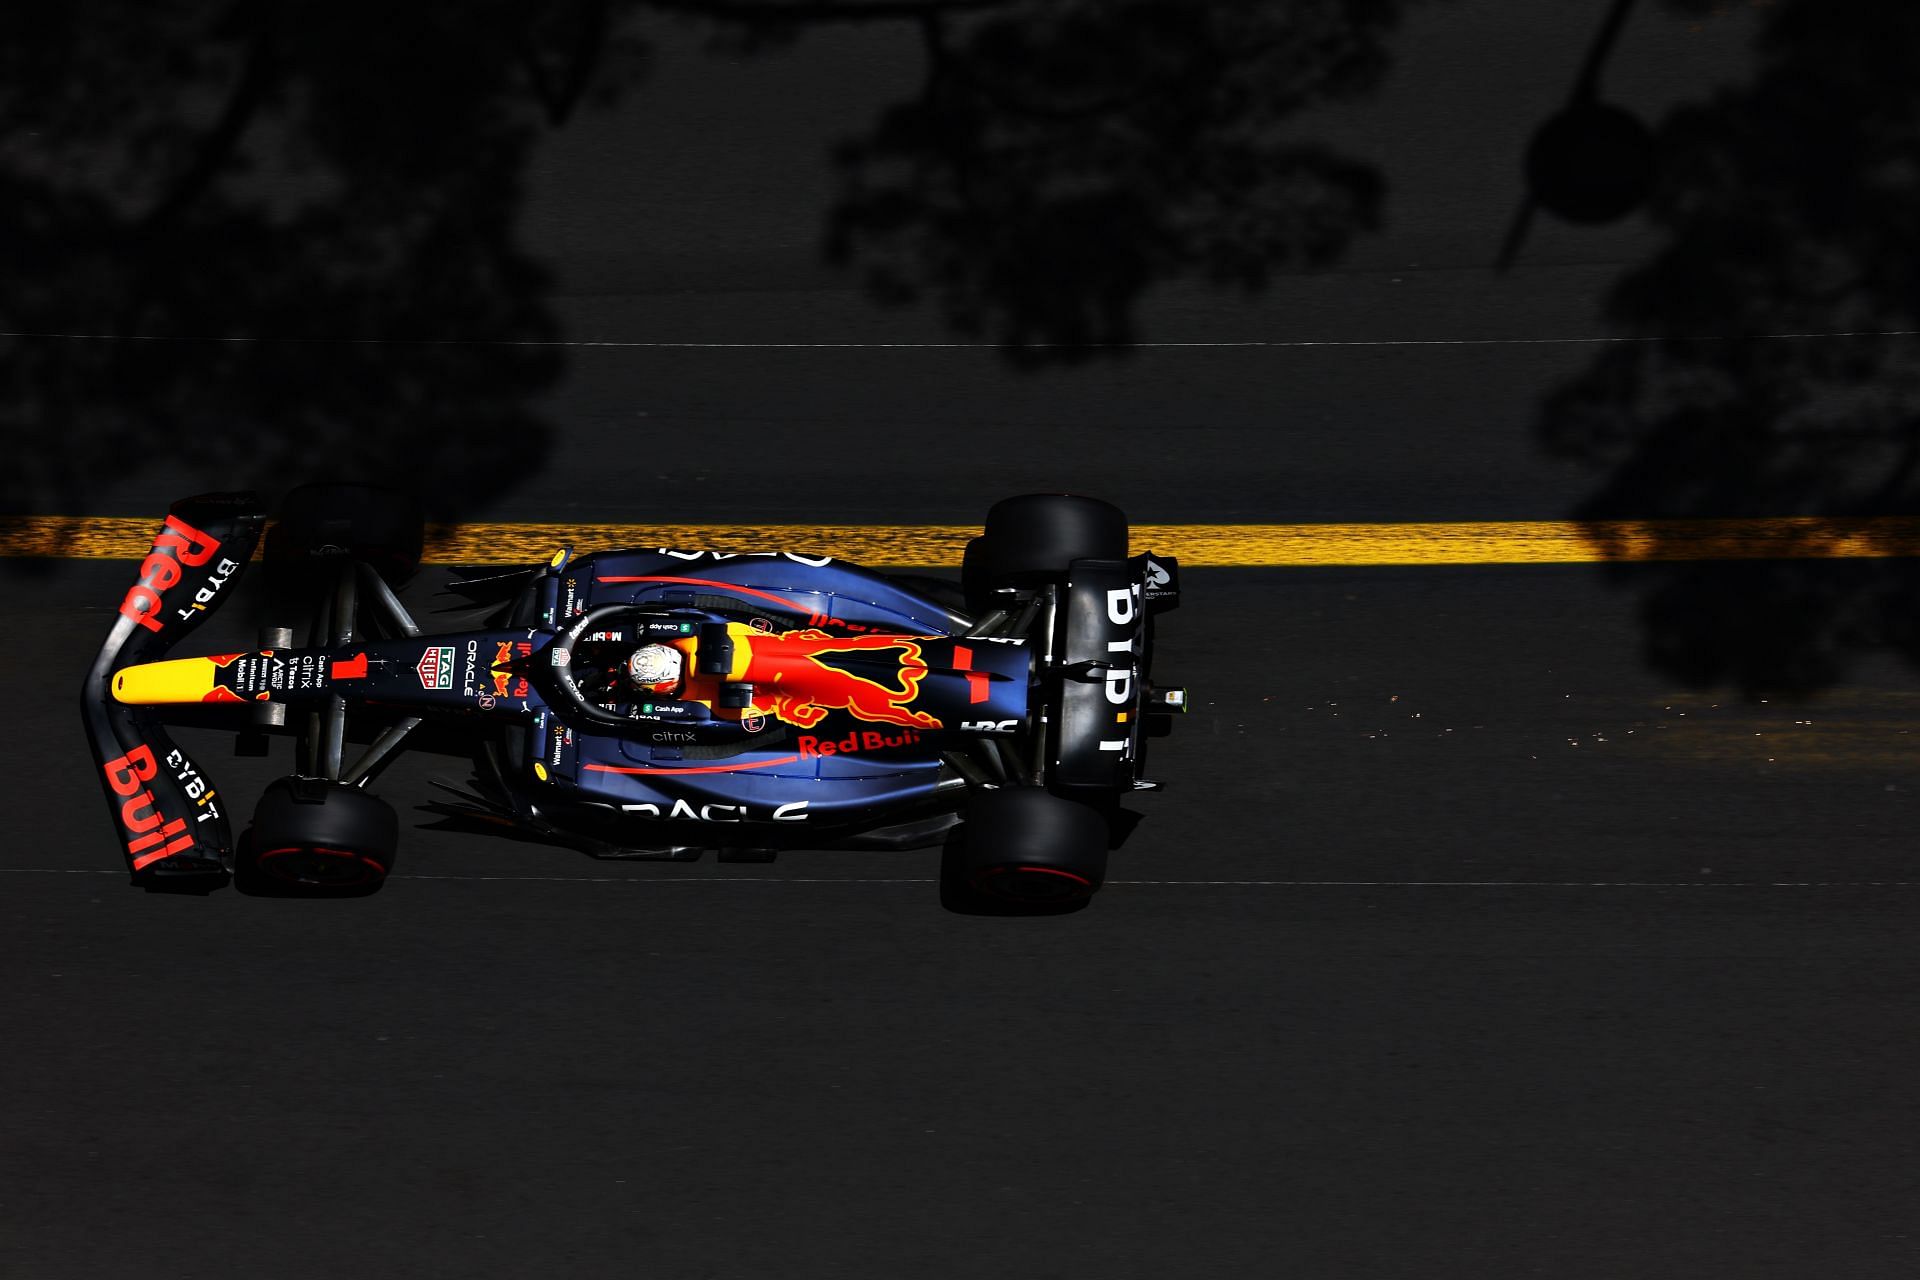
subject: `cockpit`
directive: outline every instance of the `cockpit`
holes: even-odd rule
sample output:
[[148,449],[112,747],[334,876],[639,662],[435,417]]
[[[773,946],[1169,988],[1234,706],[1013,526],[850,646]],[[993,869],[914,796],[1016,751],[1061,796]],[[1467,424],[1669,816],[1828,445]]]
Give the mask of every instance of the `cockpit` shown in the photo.
[[732,679],[735,662],[729,624],[692,617],[637,610],[629,606],[611,606],[587,612],[552,644],[549,660],[563,715],[605,725],[666,722],[680,724],[739,721],[753,699],[751,686]]
[[608,605],[576,618],[547,651],[557,712],[570,722],[655,731],[665,726],[701,730],[701,740],[717,740],[758,729],[760,720],[776,720],[802,730],[814,730],[828,719],[919,732],[976,728],[1026,714],[1030,656],[1023,645],[972,642],[952,636],[884,633],[836,634],[815,627],[774,633],[740,623]]
[[575,646],[572,663],[574,679],[582,697],[590,703],[623,715],[630,714],[631,705],[640,700],[677,699],[683,692],[697,658],[697,643],[676,637],[648,638],[637,646],[634,638],[623,634],[618,638],[587,639]]

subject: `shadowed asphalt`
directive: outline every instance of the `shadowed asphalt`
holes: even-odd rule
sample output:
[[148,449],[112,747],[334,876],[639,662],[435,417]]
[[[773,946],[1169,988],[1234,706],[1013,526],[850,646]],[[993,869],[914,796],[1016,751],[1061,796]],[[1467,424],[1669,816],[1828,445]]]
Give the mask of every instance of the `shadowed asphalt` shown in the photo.
[[[1404,1274],[1413,1258],[1434,1274],[1803,1276],[1844,1257],[1849,1275],[1897,1277],[1910,1269],[1914,951],[1920,892],[1911,871],[1910,676],[1874,671],[1827,697],[1778,709],[1662,690],[1633,660],[1631,620],[1586,569],[1198,571],[1162,631],[1162,663],[1197,699],[1153,770],[1167,780],[1093,908],[1069,919],[998,921],[942,914],[931,881],[935,854],[796,853],[770,866],[603,864],[560,850],[407,828],[399,878],[373,900],[336,903],[149,897],[124,887],[63,683],[21,688],[4,768],[27,803],[0,873],[9,919],[0,952],[10,983],[6,1270],[21,1275],[627,1274],[1155,1275],[1202,1266],[1221,1273]],[[92,640],[120,567],[66,565],[3,643],[10,670]],[[216,736],[184,734],[242,813],[280,762],[226,759]],[[460,764],[415,756],[382,779],[403,814]]]

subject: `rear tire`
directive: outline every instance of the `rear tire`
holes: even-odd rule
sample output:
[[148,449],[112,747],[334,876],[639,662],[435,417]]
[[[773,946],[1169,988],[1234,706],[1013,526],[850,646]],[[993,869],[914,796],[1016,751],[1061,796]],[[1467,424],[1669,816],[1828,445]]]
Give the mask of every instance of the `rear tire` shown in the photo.
[[286,495],[277,523],[268,531],[263,559],[271,567],[284,570],[313,567],[314,563],[344,556],[366,562],[393,586],[405,582],[418,569],[424,545],[424,517],[418,501],[397,491],[369,485],[342,483],[319,483],[300,486]]
[[1072,561],[1082,559],[1124,560],[1128,556],[1129,538],[1126,517],[1118,507],[1099,499],[1067,494],[1035,494],[1009,498],[995,504],[988,512],[982,536],[968,542],[963,559],[963,583],[970,611],[977,616],[993,608],[996,591],[1029,586],[1063,577]]
[[1061,914],[1083,908],[1104,881],[1110,836],[1109,822],[1099,810],[1033,786],[977,791],[969,805],[964,826],[949,847],[942,868],[942,902],[948,909],[967,914]]
[[242,837],[235,861],[236,883],[243,891],[268,896],[361,896],[378,891],[392,869],[398,838],[398,816],[389,804],[352,786],[318,779],[287,777],[272,782],[256,808],[253,824]]

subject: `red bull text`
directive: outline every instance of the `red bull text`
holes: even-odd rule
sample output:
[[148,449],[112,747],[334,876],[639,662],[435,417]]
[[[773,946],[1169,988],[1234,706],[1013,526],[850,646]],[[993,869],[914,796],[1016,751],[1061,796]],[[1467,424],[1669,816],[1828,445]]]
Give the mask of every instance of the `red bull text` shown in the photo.
[[[140,566],[140,578],[128,592],[120,607],[120,613],[150,631],[159,632],[163,626],[158,616],[164,592],[182,580],[183,566],[196,568],[206,565],[222,544],[171,513],[166,517],[163,528],[153,541],[151,550]],[[222,566],[233,566],[218,577],[221,582],[239,566],[223,560]],[[210,589],[218,590],[218,581]]]

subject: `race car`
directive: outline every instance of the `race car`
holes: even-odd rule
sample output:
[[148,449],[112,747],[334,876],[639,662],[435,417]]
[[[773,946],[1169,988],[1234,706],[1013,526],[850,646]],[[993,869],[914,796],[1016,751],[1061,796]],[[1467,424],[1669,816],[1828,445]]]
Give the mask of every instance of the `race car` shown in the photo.
[[[791,551],[557,550],[544,564],[458,571],[448,586],[469,626],[426,634],[395,593],[419,565],[425,532],[417,508],[400,493],[359,485],[315,484],[292,491],[272,528],[253,494],[206,494],[173,504],[83,686],[84,718],[132,882],[149,890],[204,892],[232,881],[247,892],[328,898],[375,892],[394,869],[399,817],[366,788],[403,745],[472,755],[473,779],[427,807],[450,826],[500,830],[607,858],[769,860],[784,848],[942,848],[941,899],[951,910],[989,914],[1054,913],[1082,907],[1104,882],[1109,853],[1133,822],[1120,799],[1156,785],[1142,774],[1147,744],[1187,708],[1186,691],[1152,683],[1153,618],[1178,604],[1178,563],[1168,555],[1129,555],[1128,526],[1118,507],[1076,494],[1025,495],[997,503],[965,550],[960,583],[883,574],[829,557]],[[270,784],[236,843],[224,794],[166,732],[167,721],[234,728],[238,749],[263,755],[273,735],[294,739],[294,773]],[[252,650],[173,658],[169,651],[233,595],[265,533],[263,562],[280,595],[309,612],[302,646],[289,626],[266,626]]]

